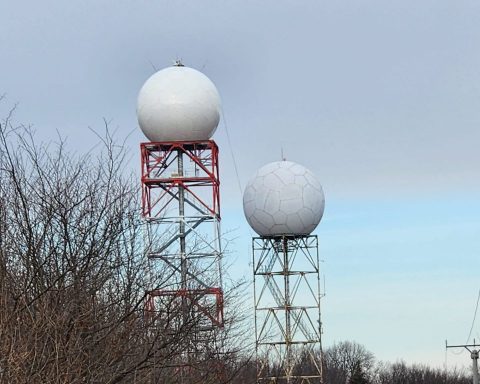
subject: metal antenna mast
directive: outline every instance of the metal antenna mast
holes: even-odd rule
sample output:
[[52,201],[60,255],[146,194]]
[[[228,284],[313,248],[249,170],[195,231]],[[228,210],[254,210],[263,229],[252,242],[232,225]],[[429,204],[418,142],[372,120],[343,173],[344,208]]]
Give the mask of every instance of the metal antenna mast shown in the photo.
[[[446,343],[446,348],[463,348],[470,352],[471,357],[472,361],[472,366],[473,384],[479,384],[478,360],[479,358],[479,350],[475,348],[480,346],[480,344],[476,344],[475,339],[473,344],[461,345],[448,345],[447,340]],[[470,348],[474,348],[475,349],[470,349]]]
[[257,383],[322,383],[322,356],[320,310],[320,274],[317,236],[312,235],[290,236],[280,236],[256,237],[252,238],[253,255],[255,328],[257,363]]

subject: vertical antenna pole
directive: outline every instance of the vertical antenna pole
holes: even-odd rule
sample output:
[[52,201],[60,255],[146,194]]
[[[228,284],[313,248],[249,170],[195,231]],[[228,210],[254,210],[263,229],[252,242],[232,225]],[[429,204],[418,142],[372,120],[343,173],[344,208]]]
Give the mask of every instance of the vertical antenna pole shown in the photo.
[[472,361],[472,370],[473,384],[480,384],[479,381],[478,363],[479,355],[479,351],[480,350],[476,349],[471,350],[470,347],[471,347],[475,348],[480,346],[480,345],[476,344],[475,340],[474,339],[474,343],[470,345],[450,345],[450,347],[446,341],[446,348],[464,348],[470,352],[470,354]]
[[479,384],[478,362],[479,355],[479,351],[477,350],[473,350],[472,352],[471,350],[472,366],[473,384]]

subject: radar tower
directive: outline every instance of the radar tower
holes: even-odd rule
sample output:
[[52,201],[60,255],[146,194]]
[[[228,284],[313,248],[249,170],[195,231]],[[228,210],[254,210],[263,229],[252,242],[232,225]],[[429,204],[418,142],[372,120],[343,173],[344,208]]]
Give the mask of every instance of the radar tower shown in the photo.
[[244,211],[248,222],[259,236],[252,238],[254,292],[256,360],[257,364],[257,383],[313,383],[322,384],[322,357],[320,309],[320,265],[317,236],[310,234],[318,224],[323,214],[324,206],[324,195],[320,184],[308,169],[289,161],[282,161],[268,164],[260,169],[246,187],[244,198]]
[[[137,111],[139,126],[150,141],[141,143],[141,171],[142,213],[146,226],[146,253],[150,261],[152,277],[145,304],[145,319],[149,326],[166,326],[166,331],[178,338],[179,350],[184,352],[171,363],[175,367],[171,377],[179,377],[179,382],[191,382],[198,363],[219,352],[221,343],[220,332],[224,325],[222,277],[222,250],[220,226],[220,183],[217,144],[210,138],[217,127],[219,120],[220,99],[213,83],[203,74],[178,62],[175,66],[158,71],[148,79],[139,93]],[[165,276],[159,285],[157,275]]]

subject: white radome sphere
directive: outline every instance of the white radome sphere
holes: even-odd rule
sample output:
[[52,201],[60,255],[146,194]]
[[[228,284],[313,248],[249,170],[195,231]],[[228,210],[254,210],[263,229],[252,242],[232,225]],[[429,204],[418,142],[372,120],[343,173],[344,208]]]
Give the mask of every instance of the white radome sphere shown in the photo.
[[325,203],[324,195],[321,185],[312,172],[300,165],[289,161],[279,161],[270,163],[260,168],[246,186],[243,198],[244,213],[249,224],[258,235],[267,237],[284,235],[297,236],[310,234],[317,226],[323,215]]
[[153,142],[209,140],[218,126],[220,115],[220,99],[217,89],[210,79],[197,70],[183,66],[173,66],[159,71],[152,75],[145,83],[139,93],[137,105],[137,115],[139,124],[146,137]]

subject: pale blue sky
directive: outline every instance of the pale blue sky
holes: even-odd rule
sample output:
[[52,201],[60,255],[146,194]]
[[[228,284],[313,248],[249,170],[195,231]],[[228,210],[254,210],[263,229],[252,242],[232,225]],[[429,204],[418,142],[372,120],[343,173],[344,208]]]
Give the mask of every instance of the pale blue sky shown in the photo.
[[[381,360],[403,359],[440,365],[445,360],[443,341],[464,342],[470,327],[478,288],[480,237],[480,107],[480,3],[476,1],[243,1],[32,1],[3,0],[0,4],[0,92],[8,95],[1,112],[18,101],[17,120],[33,124],[41,138],[54,137],[56,129],[81,151],[87,149],[97,140],[86,127],[101,128],[106,117],[122,138],[132,132],[127,142],[132,148],[132,169],[137,169],[137,144],[144,139],[136,127],[135,104],[138,90],[154,69],[169,66],[176,57],[207,74],[215,82],[222,97],[225,116],[214,138],[220,145],[224,230],[236,228],[232,257],[237,259],[230,274],[250,276],[250,232],[241,211],[241,198],[225,130],[226,120],[242,185],[262,164],[279,159],[282,147],[287,158],[307,166],[320,178],[326,193],[326,214],[316,233],[320,238],[327,293],[323,304],[324,340],[327,346],[337,340],[351,339],[363,343]],[[468,356],[449,355],[449,364],[469,362]],[[480,339],[480,323],[473,332]]]

